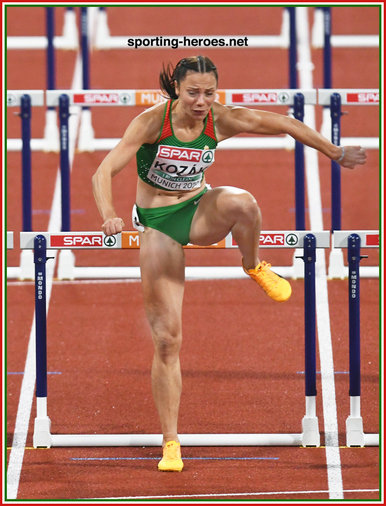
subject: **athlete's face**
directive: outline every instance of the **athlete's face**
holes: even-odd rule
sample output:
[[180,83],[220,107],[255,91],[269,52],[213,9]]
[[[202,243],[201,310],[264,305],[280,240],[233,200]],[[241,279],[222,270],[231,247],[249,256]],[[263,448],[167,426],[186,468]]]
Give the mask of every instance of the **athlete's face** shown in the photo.
[[176,90],[181,104],[185,113],[198,120],[203,120],[208,113],[215,99],[217,86],[216,78],[213,72],[203,73],[192,71],[188,71],[184,80],[181,81],[179,85],[176,82]]

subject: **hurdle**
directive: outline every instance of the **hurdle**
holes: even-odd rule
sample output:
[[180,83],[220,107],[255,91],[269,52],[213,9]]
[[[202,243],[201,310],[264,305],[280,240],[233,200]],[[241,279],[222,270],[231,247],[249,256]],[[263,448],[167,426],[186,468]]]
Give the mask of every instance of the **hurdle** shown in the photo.
[[[74,50],[78,48],[78,36],[76,22],[76,16],[73,7],[67,7],[64,16],[64,22],[61,36],[53,36],[53,44],[56,49]],[[6,42],[7,44],[6,49],[26,49],[30,50],[39,49],[46,49],[48,46],[49,30],[53,25],[53,20],[50,20],[50,23],[47,27],[47,32],[46,36],[7,36]]]
[[336,48],[355,48],[359,47],[372,48],[379,48],[379,35],[335,35],[331,33],[331,7],[316,7],[314,11],[314,22],[312,30],[312,46],[315,48],[323,48],[326,44],[326,38],[328,38],[327,43]]
[[[22,227],[24,231],[32,231],[32,206],[31,189],[32,185],[31,164],[31,107],[40,106],[44,106],[44,92],[40,90],[26,90],[24,91],[7,91],[7,107],[20,107],[20,112],[22,137],[20,141],[22,154]],[[20,267],[7,267],[7,278],[33,279],[33,257],[30,251],[21,251]]]
[[[379,89],[320,89],[318,92],[318,104],[326,107],[324,111],[330,112],[331,140],[335,145],[354,145],[358,144],[364,147],[375,149],[379,149],[379,138],[346,138],[341,140],[341,115],[342,117],[341,105],[369,106],[379,105]],[[331,163],[331,231],[341,230],[341,169],[339,164],[332,160]],[[342,251],[337,248],[332,248],[330,254],[328,276],[330,279],[337,278],[343,279],[347,277],[348,269],[344,264],[343,255]],[[379,267],[367,266],[362,269],[362,277],[379,277]]]
[[[37,415],[35,419],[33,441],[34,447],[71,446],[159,446],[162,442],[162,435],[158,434],[141,435],[137,434],[51,434],[51,423],[47,409],[47,352],[46,297],[46,274],[47,250],[72,248],[83,249],[139,249],[139,237],[138,232],[131,231],[107,237],[101,232],[62,232],[54,233],[20,232],[20,248],[34,250],[35,274],[36,361],[36,397]],[[320,446],[320,437],[316,407],[315,282],[316,248],[328,248],[330,244],[330,233],[326,231],[317,232],[301,231],[269,231],[261,233],[267,248],[303,248],[304,274],[305,281],[304,285],[305,363],[305,415],[302,420],[302,432],[297,434],[183,434],[179,436],[182,444],[188,446]],[[212,245],[208,248],[226,248],[234,246],[233,237],[229,236],[218,244]],[[201,248],[188,244],[187,248]]]
[[379,248],[379,231],[375,230],[368,230],[364,231],[334,231],[334,248],[347,248],[347,254],[349,269],[348,296],[349,302],[349,375],[350,387],[349,391],[350,399],[350,413],[346,420],[346,443],[348,447],[355,446],[379,446],[379,434],[365,434],[363,431],[363,422],[360,409],[361,381],[360,358],[360,272],[361,248]]

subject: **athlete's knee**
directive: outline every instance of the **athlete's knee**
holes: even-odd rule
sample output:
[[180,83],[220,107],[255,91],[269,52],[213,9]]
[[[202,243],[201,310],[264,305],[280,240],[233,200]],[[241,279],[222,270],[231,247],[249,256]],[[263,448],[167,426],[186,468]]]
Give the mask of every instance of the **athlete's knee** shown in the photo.
[[261,212],[257,202],[253,195],[247,191],[242,191],[229,195],[227,203],[227,208],[229,213],[237,220],[256,222],[261,220]]
[[159,357],[163,362],[168,362],[174,360],[178,357],[181,346],[182,340],[182,335],[180,329],[178,325],[158,325],[152,328],[152,336],[154,344],[155,351]]

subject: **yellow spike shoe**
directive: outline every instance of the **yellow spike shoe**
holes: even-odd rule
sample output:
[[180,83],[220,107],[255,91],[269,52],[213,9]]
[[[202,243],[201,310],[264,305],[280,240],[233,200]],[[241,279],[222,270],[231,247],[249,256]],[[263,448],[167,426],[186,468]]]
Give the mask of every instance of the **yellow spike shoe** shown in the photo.
[[174,471],[181,472],[184,466],[183,462],[181,458],[181,454],[180,443],[174,441],[170,441],[165,444],[163,451],[163,457],[158,464],[158,470],[163,471]]
[[253,269],[247,269],[243,267],[245,272],[266,292],[269,297],[276,301],[281,302],[288,300],[291,295],[292,291],[290,283],[286,280],[272,271],[269,263],[262,261]]

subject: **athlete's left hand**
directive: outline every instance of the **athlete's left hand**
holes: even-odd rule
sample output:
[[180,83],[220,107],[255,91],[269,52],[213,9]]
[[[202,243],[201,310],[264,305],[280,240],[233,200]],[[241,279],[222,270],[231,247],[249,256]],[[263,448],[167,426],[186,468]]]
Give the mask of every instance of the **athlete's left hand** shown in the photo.
[[342,167],[353,169],[357,165],[362,165],[366,163],[367,157],[366,151],[363,147],[357,146],[344,146],[344,156],[342,160],[338,162]]

